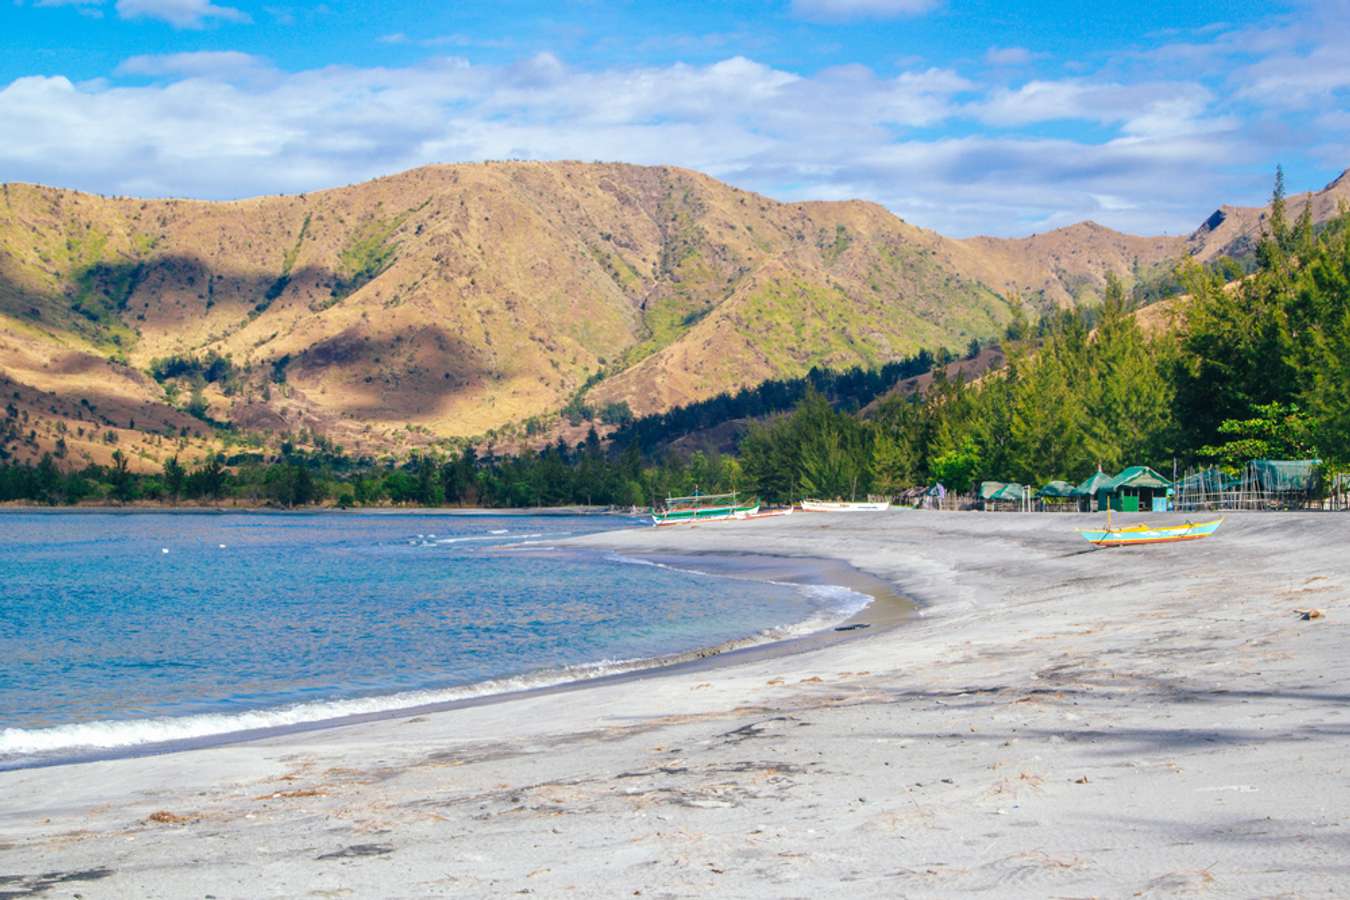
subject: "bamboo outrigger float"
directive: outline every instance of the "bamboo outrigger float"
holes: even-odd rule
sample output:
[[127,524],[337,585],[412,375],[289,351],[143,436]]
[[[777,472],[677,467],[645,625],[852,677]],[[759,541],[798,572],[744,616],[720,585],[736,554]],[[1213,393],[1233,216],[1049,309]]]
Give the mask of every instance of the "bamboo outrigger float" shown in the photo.
[[663,526],[732,519],[745,519],[759,514],[760,506],[758,501],[739,502],[735,492],[726,494],[702,495],[697,493],[688,497],[667,498],[663,507],[652,512],[653,525]]
[[1215,533],[1223,522],[1224,518],[1198,523],[1188,522],[1182,525],[1157,527],[1141,524],[1112,529],[1110,512],[1108,508],[1107,527],[1103,530],[1080,530],[1084,539],[1100,547],[1110,547],[1191,541],[1208,537]]

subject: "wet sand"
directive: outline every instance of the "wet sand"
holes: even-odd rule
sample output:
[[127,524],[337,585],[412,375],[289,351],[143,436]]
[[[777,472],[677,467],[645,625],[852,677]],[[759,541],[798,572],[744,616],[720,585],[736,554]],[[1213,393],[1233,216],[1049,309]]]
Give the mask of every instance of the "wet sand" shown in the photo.
[[1349,692],[1350,515],[1250,514],[1230,517],[1217,537],[1198,543],[1103,551],[1090,549],[1072,530],[1096,519],[1052,514],[893,513],[821,515],[591,535],[577,543],[643,555],[736,552],[839,558],[918,602],[912,621],[862,638],[707,670],[668,671],[575,690],[174,754],[0,774],[0,896],[170,897],[365,896],[688,896],[841,897],[984,893],[990,896],[1336,895],[1350,884]]

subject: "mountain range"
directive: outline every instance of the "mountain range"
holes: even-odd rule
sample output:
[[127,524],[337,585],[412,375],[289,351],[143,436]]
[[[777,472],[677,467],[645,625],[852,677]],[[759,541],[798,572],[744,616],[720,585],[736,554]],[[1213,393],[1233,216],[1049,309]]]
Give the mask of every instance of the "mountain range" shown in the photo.
[[[1132,237],[1090,222],[1024,238],[946,238],[866,201],[781,203],[685,169],[614,164],[502,162],[425,167],[349,187],[228,202],[107,197],[27,184],[0,185],[0,387],[11,426],[7,454],[24,460],[54,449],[74,462],[106,463],[116,448],[144,469],[175,453],[196,456],[212,448],[292,440],[340,445],[349,452],[382,456],[484,435],[503,442],[568,431],[561,409],[623,410],[642,415],[817,367],[873,367],[927,347],[956,349],[1001,333],[1019,303],[1036,312],[1096,303],[1108,272],[1130,283],[1164,273],[1180,259],[1249,254],[1267,211],[1222,206],[1189,236]],[[1290,198],[1291,217],[1306,199],[1321,222],[1350,198],[1350,179],[1344,174],[1321,192]]]

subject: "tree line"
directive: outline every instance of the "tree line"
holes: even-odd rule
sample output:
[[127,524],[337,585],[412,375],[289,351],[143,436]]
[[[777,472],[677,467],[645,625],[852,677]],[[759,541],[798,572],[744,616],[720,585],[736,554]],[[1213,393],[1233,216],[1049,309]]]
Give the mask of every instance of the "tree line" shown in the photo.
[[0,501],[63,505],[85,502],[266,505],[289,508],[322,504],[343,507],[395,505],[425,507],[454,506],[516,508],[551,506],[647,506],[655,499],[737,483],[739,466],[734,458],[696,453],[689,458],[671,457],[655,461],[645,460],[635,445],[616,455],[607,452],[593,428],[585,442],[574,448],[561,443],[513,456],[479,456],[472,447],[448,458],[424,453],[399,462],[357,464],[330,452],[291,451],[272,460],[246,460],[230,466],[217,454],[189,467],[171,457],[157,474],[130,472],[126,455],[114,450],[113,463],[63,470],[49,453],[35,463],[0,463]]

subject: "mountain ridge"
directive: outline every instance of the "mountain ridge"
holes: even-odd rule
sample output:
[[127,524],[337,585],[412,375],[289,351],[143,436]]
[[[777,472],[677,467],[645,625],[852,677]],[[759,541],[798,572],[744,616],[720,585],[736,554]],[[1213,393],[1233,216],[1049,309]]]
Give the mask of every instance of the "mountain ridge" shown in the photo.
[[[8,453],[26,459],[62,444],[73,459],[104,463],[119,445],[143,468],[176,452],[195,456],[225,444],[255,445],[251,437],[321,439],[363,454],[400,454],[486,434],[509,435],[556,428],[556,412],[574,400],[648,413],[817,367],[875,366],[929,346],[955,348],[999,333],[1017,301],[1044,308],[1091,304],[1109,271],[1128,281],[1187,252],[1189,238],[1134,237],[1088,222],[1025,238],[949,238],[915,226],[867,200],[781,203],[686,169],[610,163],[509,163],[439,164],[325,191],[224,201],[120,199],[20,183],[0,185],[0,389],[27,420]],[[226,357],[220,378],[205,379],[195,367]],[[147,374],[168,358],[183,371],[157,379]]]

